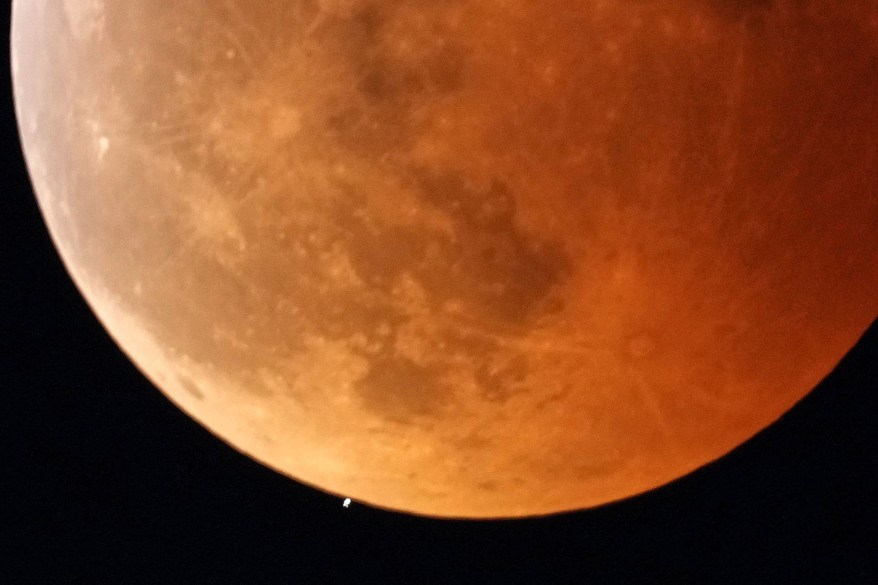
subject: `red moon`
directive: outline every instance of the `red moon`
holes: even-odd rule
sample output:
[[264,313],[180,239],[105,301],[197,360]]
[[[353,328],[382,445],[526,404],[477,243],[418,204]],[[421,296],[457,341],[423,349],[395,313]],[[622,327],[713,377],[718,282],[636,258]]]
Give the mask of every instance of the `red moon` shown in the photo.
[[424,515],[480,518],[537,515],[596,506],[658,487],[722,456],[777,419],[827,375],[878,314],[878,5],[875,1],[781,0],[481,0],[264,0],[125,0],[14,0],[11,65],[21,138],[39,204],[65,265],[100,321],[138,367],[175,403],[231,446],[300,482],[372,505]]

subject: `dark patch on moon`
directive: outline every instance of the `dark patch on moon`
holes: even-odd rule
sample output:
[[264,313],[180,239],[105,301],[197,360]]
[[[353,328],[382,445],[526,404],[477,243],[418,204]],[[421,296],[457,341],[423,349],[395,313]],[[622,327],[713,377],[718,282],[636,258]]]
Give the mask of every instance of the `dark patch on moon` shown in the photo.
[[394,107],[406,98],[417,94],[424,90],[424,85],[422,80],[415,72],[383,58],[376,58],[365,67],[357,87],[370,104],[379,103],[386,106]]
[[571,274],[573,264],[561,243],[527,234],[517,225],[515,197],[506,183],[495,179],[486,189],[469,184],[459,173],[418,169],[414,173],[418,196],[426,203],[446,213],[455,225],[454,238],[424,277],[429,290],[444,290],[445,300],[461,299],[474,316],[507,325],[524,326],[550,310],[558,310],[559,299],[552,294],[562,281]]
[[[386,417],[406,420],[435,411],[451,390],[439,381],[447,362],[416,363],[398,352],[393,343],[408,308],[395,292],[402,280],[411,279],[424,291],[428,311],[446,316],[449,304],[459,308],[458,317],[473,321],[477,329],[519,330],[530,326],[541,316],[561,308],[561,300],[554,294],[573,266],[560,243],[525,233],[517,224],[515,195],[508,184],[500,180],[478,189],[463,174],[449,169],[403,169],[402,176],[423,209],[442,213],[452,224],[448,232],[422,225],[395,225],[379,215],[357,184],[339,184],[342,196],[335,200],[327,218],[334,235],[371,297],[386,298],[387,305],[371,309],[367,300],[346,297],[320,300],[326,304],[314,326],[327,337],[349,340],[355,335],[366,337],[366,342],[353,350],[369,360],[369,374],[358,382],[358,390],[365,403]],[[432,104],[466,88],[469,56],[468,47],[437,31],[413,31],[411,50],[404,55],[394,53],[395,18],[404,18],[396,3],[366,4],[347,17],[336,19],[323,35],[334,42],[350,76],[338,94],[327,103],[324,124],[330,141],[362,160],[378,164],[387,157],[402,156],[418,138],[422,122],[428,121]],[[520,363],[491,371],[482,366],[499,348],[487,336],[458,334],[442,328],[436,339],[458,348],[479,370],[478,381],[488,399],[505,401],[524,376]],[[394,307],[395,320],[387,322],[388,305]]]
[[[369,206],[367,198],[350,184],[343,188],[344,196],[337,199],[331,213],[334,240],[340,243],[353,268],[371,294],[376,293],[398,312],[392,323],[386,319],[388,305],[370,309],[363,297],[349,296],[325,307],[317,325],[324,335],[346,340],[355,335],[366,336],[369,350],[354,348],[369,361],[369,374],[358,382],[358,391],[366,404],[388,418],[405,421],[435,412],[454,390],[441,383],[441,373],[451,365],[443,362],[416,363],[395,349],[395,336],[406,319],[407,301],[395,296],[395,288],[408,277],[422,288],[430,312],[470,322],[475,331],[467,333],[443,325],[430,344],[445,342],[447,347],[458,347],[471,365],[483,399],[503,403],[520,390],[529,370],[525,356],[508,357],[491,335],[492,330],[502,335],[520,333],[561,302],[554,296],[573,265],[559,243],[527,234],[517,226],[515,198],[508,185],[498,180],[478,189],[456,173],[433,173],[424,170],[414,173],[413,188],[422,206],[442,213],[451,221],[450,233],[420,225],[392,225]],[[448,313],[449,302],[459,307],[459,313]],[[390,330],[379,336],[379,329]]]
[[475,432],[473,432],[455,440],[454,443],[462,451],[482,450],[491,445],[491,441],[485,437]]
[[332,214],[332,222],[356,271],[369,287],[392,296],[392,287],[404,276],[410,276],[422,285],[432,309],[439,312],[450,301],[461,304],[464,312],[480,322],[488,321],[504,326],[525,327],[538,317],[559,309],[560,299],[553,294],[565,278],[571,273],[573,264],[560,243],[527,234],[516,225],[514,197],[504,183],[497,181],[486,189],[477,189],[468,185],[461,176],[454,173],[435,173],[421,170],[415,173],[416,193],[424,205],[442,212],[451,220],[453,227],[451,235],[424,227],[389,226],[368,207],[364,197],[352,189],[336,206]]
[[412,38],[410,49],[403,58],[392,50],[395,42],[393,26],[388,30],[388,22],[397,17],[394,4],[367,4],[349,18],[334,23],[323,35],[328,41],[342,44],[335,49],[341,54],[340,60],[347,64],[349,79],[340,83],[341,93],[327,100],[325,128],[337,144],[366,158],[372,158],[409,149],[419,133],[420,122],[430,107],[423,107],[439,97],[455,93],[465,87],[469,53],[466,47],[443,34],[437,43],[437,31]]
[[193,396],[199,400],[203,400],[205,397],[205,395],[198,385],[193,382],[192,380],[185,376],[177,376],[177,380],[181,388],[189,394]]
[[434,368],[421,365],[406,357],[389,350],[380,355],[371,358],[369,372],[357,384],[359,395],[370,409],[380,413],[389,419],[404,423],[409,423],[418,416],[435,415],[436,411],[441,408],[449,391],[441,384]]
[[739,21],[761,15],[773,8],[778,0],[707,0],[710,9],[723,18],[735,21]]
[[460,45],[445,41],[440,47],[426,56],[422,62],[429,82],[428,88],[437,93],[441,94],[452,93],[462,89],[465,85],[467,70],[468,52]]

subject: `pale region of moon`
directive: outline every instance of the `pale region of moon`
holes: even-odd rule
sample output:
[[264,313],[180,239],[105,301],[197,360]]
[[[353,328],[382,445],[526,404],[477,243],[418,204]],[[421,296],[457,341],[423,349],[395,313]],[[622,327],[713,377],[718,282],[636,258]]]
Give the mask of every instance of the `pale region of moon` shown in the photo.
[[13,11],[13,75],[22,142],[42,211],[65,264],[98,317],[134,362],[179,406],[235,448],[304,483],[375,505],[427,515],[474,517],[534,515],[594,506],[652,489],[716,459],[774,421],[828,374],[878,313],[878,9],[874,0],[545,0],[300,0],[125,0],[15,0]]

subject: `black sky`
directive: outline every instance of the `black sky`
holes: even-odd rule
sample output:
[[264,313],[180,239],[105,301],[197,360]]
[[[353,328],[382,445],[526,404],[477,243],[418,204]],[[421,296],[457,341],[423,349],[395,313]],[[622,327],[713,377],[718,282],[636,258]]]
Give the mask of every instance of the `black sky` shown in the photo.
[[0,343],[0,379],[3,383],[0,411],[0,583],[536,583],[878,583],[878,326],[874,325],[831,376],[781,421],[720,461],[655,492],[598,509],[538,519],[494,522],[449,521],[420,518],[371,508],[356,502],[344,509],[341,499],[295,483],[236,453],[178,410],[136,370],[104,332],[65,273],[38,212],[18,146],[7,71],[2,89],[3,189],[0,215],[3,315]]

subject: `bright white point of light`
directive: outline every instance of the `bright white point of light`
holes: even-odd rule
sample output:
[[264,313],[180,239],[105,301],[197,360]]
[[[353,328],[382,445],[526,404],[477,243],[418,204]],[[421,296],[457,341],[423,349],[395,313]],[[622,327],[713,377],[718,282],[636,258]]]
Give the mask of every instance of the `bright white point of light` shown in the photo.
[[348,508],[351,502],[351,499],[349,498],[345,498],[343,502],[343,506],[346,508]]

